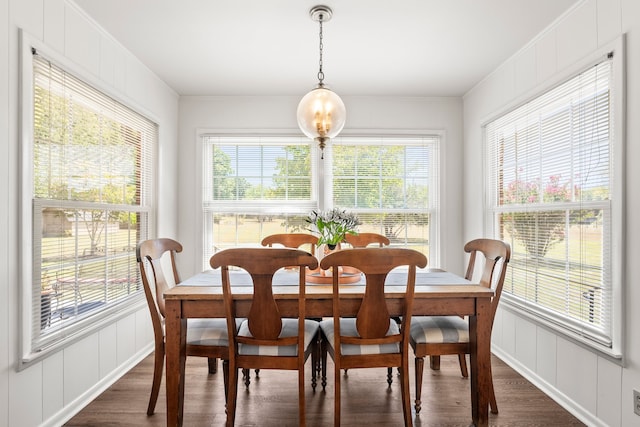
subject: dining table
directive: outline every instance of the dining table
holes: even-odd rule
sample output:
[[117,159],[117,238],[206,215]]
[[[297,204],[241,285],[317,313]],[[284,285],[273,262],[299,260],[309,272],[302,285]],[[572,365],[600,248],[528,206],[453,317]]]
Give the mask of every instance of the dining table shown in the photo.
[[[471,401],[472,405],[472,425],[479,427],[488,426],[489,399],[491,383],[490,358],[491,322],[491,299],[494,294],[493,290],[471,282],[456,274],[438,269],[419,269],[417,274],[412,316],[433,315],[450,315],[467,316],[469,324]],[[204,271],[186,279],[165,293],[165,326],[167,426],[181,426],[183,419],[186,349],[186,327],[188,318],[226,318],[221,283],[221,273],[218,269]],[[285,317],[296,317],[298,301],[298,272],[291,270],[280,270],[273,276],[273,293],[281,313]],[[305,285],[306,301],[306,314],[310,319],[333,316],[332,294],[332,284],[314,284]],[[237,317],[247,317],[253,292],[250,276],[242,270],[230,272],[234,296],[234,303]],[[400,316],[403,296],[406,286],[407,272],[395,270],[389,273],[385,283],[385,293],[391,316]],[[362,276],[358,282],[340,285],[340,316],[355,316],[366,287],[365,280]]]

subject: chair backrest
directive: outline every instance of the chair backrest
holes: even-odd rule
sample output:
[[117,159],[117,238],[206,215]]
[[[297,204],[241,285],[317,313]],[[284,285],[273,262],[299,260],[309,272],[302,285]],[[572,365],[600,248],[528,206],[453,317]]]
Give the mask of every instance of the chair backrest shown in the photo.
[[[385,280],[389,272],[398,266],[408,266],[406,293],[402,315],[404,324],[409,324],[411,316],[415,286],[416,267],[424,268],[427,264],[427,259],[425,255],[412,249],[396,248],[355,248],[350,250],[334,251],[322,259],[320,268],[325,269],[333,268],[333,310],[336,327],[339,328],[340,305],[340,293],[338,266],[347,266],[356,268],[364,274],[366,281],[365,292],[359,307],[356,320],[356,328],[361,339],[375,340],[384,339],[389,329],[390,312],[386,302],[384,288]],[[408,339],[409,328],[402,328],[403,339],[406,345]],[[340,336],[337,328],[336,339]],[[340,348],[336,343],[335,348]]]
[[[157,338],[164,336],[163,319],[165,315],[165,310],[164,293],[180,281],[175,262],[175,254],[182,251],[182,245],[177,241],[167,238],[160,238],[140,242],[136,249],[136,254],[146,299],[152,319],[152,324]],[[167,262],[166,253],[168,253],[169,271],[165,271],[167,268],[166,263],[163,267],[163,258]],[[166,277],[171,274],[172,278]]]
[[[210,264],[213,269],[221,268],[223,291],[229,331],[235,331],[235,313],[229,271],[230,266],[239,267],[248,272],[252,279],[253,285],[253,296],[249,313],[247,318],[249,329],[255,341],[266,340],[277,341],[282,328],[282,318],[272,292],[272,279],[277,270],[290,266],[316,268],[318,264],[317,259],[309,253],[298,249],[286,248],[232,248],[218,252],[211,257]],[[299,282],[298,317],[304,320],[305,314],[305,268],[298,268]],[[295,337],[294,342],[283,342],[276,345],[289,345],[297,343],[299,337]],[[300,322],[300,335],[304,338],[304,322]],[[231,337],[230,346],[235,345],[236,337]]]
[[299,248],[304,245],[309,245],[309,252],[314,256],[318,240],[318,237],[311,234],[301,233],[284,233],[282,234],[273,234],[265,237],[261,242],[262,246],[266,246],[273,247],[274,244],[278,244],[288,248]]
[[511,253],[511,249],[509,244],[499,240],[481,238],[470,241],[464,246],[465,252],[470,253],[469,261],[465,278],[472,281],[474,275],[476,256],[478,252],[482,253],[484,257],[484,263],[479,283],[481,285],[494,290],[494,296],[492,300],[492,323],[499,302]]
[[387,246],[390,244],[390,240],[385,236],[380,234],[374,233],[368,233],[364,232],[356,235],[348,234],[346,235],[344,240],[354,248],[364,248],[372,244],[376,244],[380,247]]

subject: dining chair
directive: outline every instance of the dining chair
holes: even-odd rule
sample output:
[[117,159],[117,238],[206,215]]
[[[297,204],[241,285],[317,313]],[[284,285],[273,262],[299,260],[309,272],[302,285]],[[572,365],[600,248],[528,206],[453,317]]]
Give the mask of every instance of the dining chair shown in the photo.
[[[317,247],[318,237],[314,235],[305,233],[281,233],[279,234],[273,234],[265,237],[261,242],[262,246],[274,247],[274,245],[280,245],[284,247],[297,249],[301,248],[304,250],[308,248],[308,252],[315,256]],[[320,367],[319,358],[316,358],[316,374],[320,374]],[[256,370],[256,376],[259,376],[259,370]],[[312,319],[319,321],[322,319]],[[319,349],[320,342],[317,343]]]
[[[354,248],[364,248],[374,244],[379,247],[390,246],[390,240],[384,235],[376,233],[363,232],[356,235],[350,234],[345,235],[345,242]],[[392,372],[392,368],[388,367],[387,378],[388,385],[391,385],[393,380]],[[343,267],[343,271],[352,274],[356,274],[360,272],[352,267]],[[392,318],[399,323],[401,321],[397,316]],[[348,370],[344,369],[345,376]]]
[[[415,409],[418,414],[421,409],[421,394],[425,356],[429,356],[431,369],[440,370],[440,355],[458,355],[461,372],[463,377],[468,377],[468,372],[466,364],[466,354],[470,354],[469,331],[468,319],[457,316],[417,316],[412,319],[411,326],[411,337],[410,342],[415,354],[415,384],[416,390]],[[510,245],[499,240],[485,239],[477,239],[469,242],[464,247],[464,251],[469,254],[469,260],[465,276],[466,280],[473,280],[478,252],[483,255],[484,263],[478,272],[481,272],[479,284],[495,291],[491,303],[491,327],[494,319],[501,293],[511,252]],[[492,413],[498,413],[491,372],[489,372],[490,384],[490,407]]]
[[[397,248],[355,248],[333,252],[321,260],[321,269],[333,269],[333,317],[322,321],[320,325],[322,336],[322,383],[325,387],[327,352],[334,361],[335,395],[334,426],[340,426],[341,396],[340,369],[384,367],[399,367],[404,420],[405,426],[412,426],[411,406],[408,375],[408,351],[409,331],[415,286],[416,267],[426,268],[427,260],[424,254],[411,249]],[[349,286],[339,286],[338,266],[349,266],[357,268],[364,274],[366,283],[363,297],[357,303],[357,316],[353,318],[341,318],[342,308],[341,290],[348,290]],[[407,266],[407,284],[402,306],[401,323],[397,323],[390,317],[391,311],[387,304],[384,287],[386,277],[391,270],[401,266]],[[349,304],[355,302],[350,299]]]
[[[140,242],[136,249],[137,261],[139,265],[143,287],[153,326],[155,346],[154,367],[152,386],[147,412],[148,416],[154,413],[161,383],[165,354],[165,332],[164,328],[165,312],[164,293],[180,282],[175,260],[175,254],[182,251],[182,245],[177,241],[167,238],[160,238]],[[225,386],[225,397],[227,388],[229,352],[227,326],[225,319],[187,319],[186,356],[200,356],[208,358],[209,373],[215,373],[217,369],[217,358],[223,359],[223,371]]]
[[[213,255],[210,259],[210,264],[213,269],[221,268],[223,295],[229,334],[229,377],[227,411],[227,426],[232,427],[235,422],[238,377],[237,372],[239,368],[250,369],[277,369],[298,371],[299,425],[305,426],[305,403],[304,374],[305,362],[311,354],[316,359],[319,355],[318,343],[319,323],[305,318],[306,303],[305,280],[305,267],[316,268],[318,263],[317,259],[309,253],[298,249],[286,248],[266,248],[233,248],[224,250]],[[278,270],[292,266],[298,266],[298,295],[295,318],[283,318],[273,295],[273,276]],[[252,279],[253,289],[247,318],[243,320],[238,330],[230,326],[237,324],[232,283],[229,271],[231,267],[238,267],[246,271]],[[316,361],[314,360],[312,371],[312,386],[315,392],[316,384]]]
[[354,248],[363,248],[376,243],[379,247],[382,247],[390,245],[390,240],[386,236],[376,233],[361,232],[356,235],[350,234],[345,235],[345,242],[352,246]]
[[274,247],[272,245],[281,245],[287,248],[299,248],[305,245],[309,245],[302,248],[303,249],[309,248],[309,252],[313,255],[315,255],[318,239],[315,235],[303,233],[282,233],[280,234],[273,234],[265,237],[261,242],[262,246]]

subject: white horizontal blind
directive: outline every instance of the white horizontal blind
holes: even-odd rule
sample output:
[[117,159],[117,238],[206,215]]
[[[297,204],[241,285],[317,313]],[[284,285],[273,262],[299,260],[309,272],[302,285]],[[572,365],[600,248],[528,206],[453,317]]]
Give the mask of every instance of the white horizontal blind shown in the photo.
[[278,233],[304,231],[305,219],[310,211],[317,208],[317,197],[312,168],[311,143],[307,138],[295,136],[230,136],[204,135],[202,139],[203,155],[203,183],[202,196],[204,229],[203,248],[203,264],[207,267],[209,258],[217,251],[228,247],[257,245],[267,235]]
[[437,237],[439,202],[439,136],[434,136],[364,137],[346,136],[337,138],[331,145],[332,163],[330,181],[333,206],[356,213],[363,223],[359,230],[386,235],[394,246],[410,247],[429,255],[430,265],[437,265],[436,251],[430,251],[435,245]]
[[52,63],[38,54],[33,55],[34,112],[31,181],[33,185],[33,257],[32,300],[31,351],[35,352],[60,341],[108,315],[126,303],[140,298],[141,290],[135,252],[137,242],[148,237],[151,211],[154,149],[157,142],[157,128],[155,124]]
[[613,139],[612,128],[612,65],[610,59],[606,59],[526,104],[486,125],[486,138],[489,169],[488,184],[495,236],[510,242],[513,252],[504,289],[507,300],[573,332],[607,346],[611,345],[612,284],[611,279],[611,218],[613,165],[611,161]]

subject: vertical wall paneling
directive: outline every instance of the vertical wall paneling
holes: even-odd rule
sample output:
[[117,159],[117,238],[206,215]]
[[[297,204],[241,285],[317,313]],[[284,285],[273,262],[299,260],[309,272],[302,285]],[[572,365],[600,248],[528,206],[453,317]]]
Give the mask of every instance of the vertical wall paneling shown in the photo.
[[45,20],[44,18],[43,29],[44,35],[43,40],[46,44],[59,52],[64,52],[65,42],[65,5],[64,0],[48,0],[43,3]]
[[542,380],[553,386],[556,386],[556,362],[557,350],[556,345],[557,339],[555,334],[542,327],[538,327],[536,331],[536,365],[535,372]]
[[[177,162],[178,97],[172,90],[90,19],[70,0],[0,0],[0,110],[0,218],[0,242],[4,256],[0,258],[0,427],[60,426],[94,396],[152,350],[153,338],[146,307],[140,304],[140,309],[119,322],[107,324],[100,330],[79,340],[18,372],[19,314],[18,250],[19,244],[16,232],[18,225],[19,172],[18,168],[19,138],[19,115],[18,88],[20,69],[18,61],[19,31],[24,31],[86,72],[88,78],[94,80],[156,122],[160,130],[159,150],[169,153],[158,166],[168,182],[176,182]],[[161,234],[176,235],[177,213],[172,195],[168,204],[160,193],[158,198],[165,211],[164,222],[157,231]]]
[[[6,368],[9,364],[9,342],[10,338],[9,327],[9,309],[8,283],[5,279],[0,281],[0,427],[8,427],[9,372]],[[9,63],[9,51],[8,46],[10,22],[9,13],[9,0],[0,0],[0,140],[9,141],[9,130],[8,121],[10,104],[9,103],[9,79],[8,68],[5,64]],[[8,195],[9,191],[8,184],[8,163],[9,159],[8,150],[9,144],[3,142],[0,146],[0,205],[7,206],[9,201]],[[0,209],[0,252],[8,253],[8,212]],[[8,278],[8,263],[6,257],[0,257],[0,279]]]
[[[625,425],[621,423],[621,415],[625,412],[634,412],[628,409],[632,402],[631,395],[627,396],[622,396],[621,390],[622,380],[622,368],[617,364],[615,364],[604,358],[598,358],[597,365],[597,416],[608,425],[612,426]],[[640,416],[637,421],[640,426]]]
[[99,336],[99,353],[100,357],[99,362],[99,378],[101,379],[106,377],[110,373],[116,369],[118,365],[117,348],[118,329],[117,324],[112,324],[100,331]]
[[[583,0],[521,50],[494,71],[464,96],[464,142],[465,170],[469,174],[465,179],[465,206],[476,202],[477,195],[483,191],[482,184],[472,178],[483,170],[480,153],[483,142],[482,125],[490,118],[506,110],[534,93],[525,88],[531,79],[531,67],[536,73],[534,89],[545,87],[562,77],[585,57],[625,33],[626,38],[626,185],[626,219],[633,218],[640,207],[640,195],[630,183],[640,182],[640,172],[636,164],[640,154],[640,122],[634,119],[640,112],[640,2],[633,0]],[[632,389],[640,389],[640,335],[632,328],[628,328],[624,336],[624,361],[613,360],[567,338],[512,311],[501,307],[496,320],[493,343],[494,349],[531,380],[557,399],[569,410],[589,425],[617,427],[640,426],[640,418],[632,412]],[[640,299],[640,287],[633,278],[640,276],[640,266],[632,260],[640,258],[640,249],[630,243],[638,240],[629,236],[623,251],[626,283],[621,283],[624,289],[626,306],[625,325],[640,324],[640,312],[634,307]],[[465,235],[478,235],[483,229],[476,219],[469,215],[465,219]],[[510,94],[507,84],[500,83],[510,65],[514,69],[515,91]],[[637,221],[626,221],[626,236],[640,235],[640,226]],[[536,340],[528,343],[518,337],[529,337],[533,330]],[[532,64],[531,49],[535,50],[535,59]]]
[[597,37],[596,0],[588,0],[581,8],[575,9],[572,13],[559,23],[557,30],[557,35],[558,63],[559,69],[563,69],[579,60],[593,50],[598,46]]
[[43,378],[42,382],[43,406],[43,419],[47,419],[63,409],[64,405],[64,369],[63,364],[64,360],[62,352],[58,352],[42,362],[42,374]]

